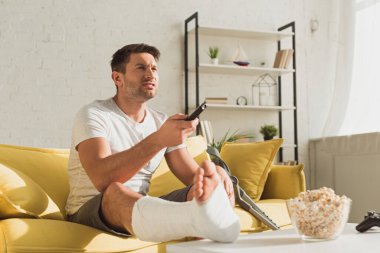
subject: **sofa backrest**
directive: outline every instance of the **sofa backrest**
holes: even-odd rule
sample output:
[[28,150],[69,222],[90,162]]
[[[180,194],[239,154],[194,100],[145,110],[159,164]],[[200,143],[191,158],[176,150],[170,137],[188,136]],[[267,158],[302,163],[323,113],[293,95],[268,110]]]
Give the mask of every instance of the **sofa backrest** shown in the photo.
[[69,149],[55,149],[39,148],[4,145],[0,145],[0,164],[4,165],[9,168],[19,171],[27,176],[42,188],[42,189],[52,200],[58,207],[62,215],[65,216],[65,206],[69,191],[67,168],[69,153]]

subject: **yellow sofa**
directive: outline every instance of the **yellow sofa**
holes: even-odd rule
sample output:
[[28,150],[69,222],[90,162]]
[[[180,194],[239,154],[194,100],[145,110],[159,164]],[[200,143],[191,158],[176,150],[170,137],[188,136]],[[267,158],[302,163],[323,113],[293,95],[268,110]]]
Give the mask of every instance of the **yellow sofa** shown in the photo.
[[[129,238],[118,237],[90,227],[65,221],[65,204],[69,190],[68,177],[66,169],[70,150],[64,149],[50,149],[4,145],[0,145],[0,252],[15,253],[30,252],[166,252],[166,243],[157,243],[141,241],[133,237]],[[285,199],[293,197],[305,189],[305,180],[302,166],[287,166],[271,165],[271,169],[258,205],[281,227],[289,227],[290,221],[285,204]],[[163,161],[154,176],[151,186],[150,194],[154,196],[169,188],[180,187],[180,183],[176,181]],[[263,231],[267,229],[263,224],[249,214],[238,207],[234,208],[240,217],[242,233]],[[189,138],[187,142],[189,151],[198,162],[209,157],[204,151],[207,146],[202,138],[198,136]]]

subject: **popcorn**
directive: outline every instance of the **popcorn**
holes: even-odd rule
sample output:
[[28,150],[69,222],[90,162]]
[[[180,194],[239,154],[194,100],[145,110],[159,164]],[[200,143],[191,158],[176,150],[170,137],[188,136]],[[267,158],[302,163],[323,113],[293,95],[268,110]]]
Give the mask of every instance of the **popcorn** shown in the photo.
[[288,200],[287,205],[293,224],[296,228],[304,237],[324,239],[333,238],[339,235],[342,231],[346,222],[347,222],[351,201],[347,196],[337,196],[332,188],[323,187],[317,190],[313,190],[300,193],[296,198]]

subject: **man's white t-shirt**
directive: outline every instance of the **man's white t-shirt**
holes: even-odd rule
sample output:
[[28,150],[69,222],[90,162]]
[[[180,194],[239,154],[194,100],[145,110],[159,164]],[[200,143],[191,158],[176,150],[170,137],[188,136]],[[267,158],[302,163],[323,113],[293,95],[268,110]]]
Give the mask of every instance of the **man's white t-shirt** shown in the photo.
[[[98,100],[82,108],[77,114],[74,121],[70,154],[68,168],[70,191],[66,206],[66,210],[68,215],[74,214],[85,203],[99,193],[89,178],[81,164],[76,148],[78,144],[85,140],[96,137],[102,137],[108,140],[112,155],[135,146],[145,138],[160,128],[167,118],[166,114],[147,108],[145,117],[143,122],[139,123],[130,118],[120,109],[112,98],[105,100]],[[158,166],[165,153],[184,146],[183,144],[178,146],[162,150],[155,156],[134,176],[123,184],[126,186],[143,195],[147,193],[152,175]]]

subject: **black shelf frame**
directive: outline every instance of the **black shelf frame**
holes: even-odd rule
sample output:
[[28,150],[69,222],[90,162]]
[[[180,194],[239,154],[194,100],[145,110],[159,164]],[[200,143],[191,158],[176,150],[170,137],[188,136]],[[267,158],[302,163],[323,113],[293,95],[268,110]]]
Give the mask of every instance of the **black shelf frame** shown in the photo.
[[189,33],[188,27],[189,23],[194,20],[195,24],[195,72],[196,94],[196,107],[200,106],[199,99],[199,33],[198,12],[195,13],[185,20],[185,42],[184,40],[185,46],[185,100],[185,114],[189,114],[189,79],[188,75],[189,71],[189,67],[188,44],[188,31]]
[[[295,33],[296,35],[295,26],[295,21],[287,24],[277,29],[279,31],[283,31],[290,28],[293,33],[292,38],[292,48],[294,51],[292,62],[292,66],[294,70],[293,75],[293,104],[295,108],[293,112],[294,140],[295,147],[294,154],[294,160],[298,163],[299,159],[298,152],[298,136],[297,113],[297,91],[296,86],[297,88],[296,81],[296,44]],[[281,75],[278,77],[279,101],[279,105],[282,106],[282,80]],[[279,136],[281,139],[283,135],[282,130],[283,129],[282,125],[283,119],[282,114],[282,110],[279,113]],[[283,147],[279,151],[279,160],[283,162]],[[281,50],[281,39],[277,43],[277,47],[278,51]]]
[[[195,43],[195,91],[196,107],[200,106],[199,95],[199,82],[199,66],[200,68],[199,59],[199,27],[198,12],[196,12],[185,20],[185,33],[184,46],[185,60],[184,64],[185,78],[185,114],[189,114],[189,48],[189,24],[194,21]],[[292,58],[294,72],[293,73],[293,104],[295,108],[293,116],[294,120],[294,145],[295,143],[294,152],[294,161],[298,162],[298,137],[297,114],[297,105],[296,82],[296,61],[295,38],[295,22],[292,22],[277,29],[278,31],[282,31],[290,28],[293,33],[292,38],[292,49],[294,50],[293,59]],[[283,136],[283,117],[281,109],[278,114],[279,126],[279,137],[282,138]],[[282,85],[282,79],[280,74],[278,77],[278,82],[279,106],[283,105],[282,104],[282,94],[281,89]],[[283,148],[280,148],[279,153],[279,158],[280,162],[283,162]],[[277,46],[278,50],[281,50],[281,40],[277,40]]]

